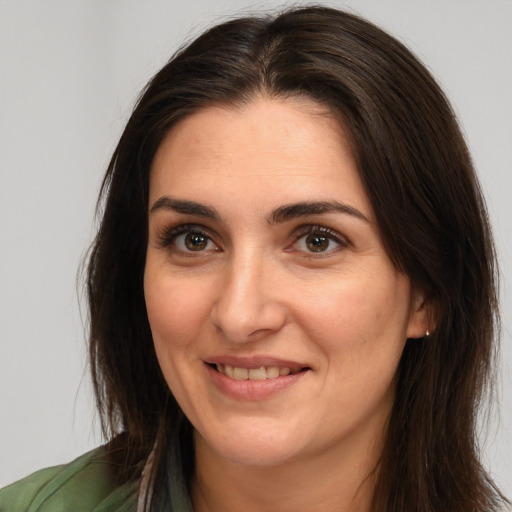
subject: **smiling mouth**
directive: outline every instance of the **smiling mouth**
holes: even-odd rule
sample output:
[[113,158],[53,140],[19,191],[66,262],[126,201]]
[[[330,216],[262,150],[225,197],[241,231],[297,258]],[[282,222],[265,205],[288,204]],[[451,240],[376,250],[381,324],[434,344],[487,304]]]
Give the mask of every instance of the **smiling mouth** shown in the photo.
[[260,380],[275,379],[309,370],[310,369],[306,367],[293,370],[288,367],[266,366],[262,366],[255,368],[249,368],[239,367],[218,363],[213,364],[209,364],[209,366],[221,374],[233,380]]

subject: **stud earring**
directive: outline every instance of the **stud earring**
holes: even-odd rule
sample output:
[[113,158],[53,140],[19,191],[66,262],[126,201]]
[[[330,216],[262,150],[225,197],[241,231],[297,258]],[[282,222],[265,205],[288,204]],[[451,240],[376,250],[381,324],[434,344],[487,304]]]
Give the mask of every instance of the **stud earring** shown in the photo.
[[430,331],[428,330],[426,330],[425,335],[425,337],[429,337],[430,335]]

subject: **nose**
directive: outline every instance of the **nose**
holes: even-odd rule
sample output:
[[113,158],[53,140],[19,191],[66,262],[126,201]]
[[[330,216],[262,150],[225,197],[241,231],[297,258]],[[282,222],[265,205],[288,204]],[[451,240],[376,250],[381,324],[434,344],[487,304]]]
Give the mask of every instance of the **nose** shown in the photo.
[[276,269],[277,263],[256,255],[239,256],[226,269],[222,279],[217,296],[211,311],[212,322],[228,341],[235,343],[241,343],[258,340],[281,329],[286,321],[286,309],[279,298],[283,287],[277,274]]

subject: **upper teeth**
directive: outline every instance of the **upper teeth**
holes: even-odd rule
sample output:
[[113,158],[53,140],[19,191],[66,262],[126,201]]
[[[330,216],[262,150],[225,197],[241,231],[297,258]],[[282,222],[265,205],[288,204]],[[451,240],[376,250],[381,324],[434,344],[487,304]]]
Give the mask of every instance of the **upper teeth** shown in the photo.
[[216,368],[220,373],[230,378],[237,380],[258,380],[273,379],[281,376],[285,376],[294,373],[289,367],[280,367],[272,366],[266,367],[264,366],[256,368],[243,368],[217,363]]

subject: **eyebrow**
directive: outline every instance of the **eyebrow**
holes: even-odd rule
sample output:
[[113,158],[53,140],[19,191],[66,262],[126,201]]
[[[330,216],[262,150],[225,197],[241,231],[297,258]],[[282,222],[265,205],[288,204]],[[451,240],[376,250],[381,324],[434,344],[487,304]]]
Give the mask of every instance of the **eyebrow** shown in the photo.
[[[267,218],[268,224],[275,224],[284,223],[297,218],[330,213],[341,213],[350,215],[369,223],[368,218],[360,211],[353,206],[333,200],[329,201],[317,201],[293,203],[281,206],[272,211]],[[167,196],[161,196],[150,208],[149,213],[161,210],[173,211],[182,214],[202,217],[218,221],[222,221],[222,217],[215,208],[195,201],[187,200],[174,199]]]
[[194,201],[174,199],[167,196],[162,196],[152,206],[149,211],[149,214],[159,210],[164,210],[173,211],[178,213],[192,215],[206,218],[219,221],[221,220],[221,216],[214,208]]
[[268,222],[272,224],[283,223],[296,218],[329,213],[341,213],[351,215],[366,222],[370,221],[361,211],[350,205],[333,200],[329,201],[325,201],[303,202],[285,205],[274,210],[268,218]]

